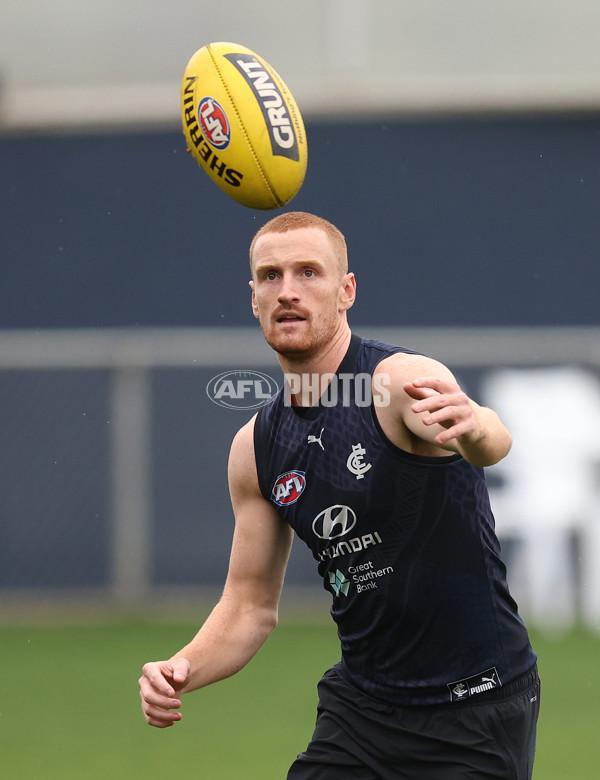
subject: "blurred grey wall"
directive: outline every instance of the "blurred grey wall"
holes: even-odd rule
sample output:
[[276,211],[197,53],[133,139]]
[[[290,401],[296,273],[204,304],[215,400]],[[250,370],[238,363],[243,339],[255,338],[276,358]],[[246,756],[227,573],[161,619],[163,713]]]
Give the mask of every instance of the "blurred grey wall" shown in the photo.
[[27,127],[68,122],[89,123],[112,121],[177,121],[179,110],[178,86],[187,61],[198,47],[215,40],[235,41],[256,50],[281,72],[305,113],[360,115],[377,111],[437,111],[597,107],[600,101],[600,53],[597,40],[600,23],[600,6],[593,0],[505,0],[501,3],[474,0],[305,0],[301,3],[289,0],[237,0],[211,3],[200,0],[178,0],[150,6],[140,0],[20,0],[8,0],[0,6],[0,73],[3,85],[0,108],[5,126]]

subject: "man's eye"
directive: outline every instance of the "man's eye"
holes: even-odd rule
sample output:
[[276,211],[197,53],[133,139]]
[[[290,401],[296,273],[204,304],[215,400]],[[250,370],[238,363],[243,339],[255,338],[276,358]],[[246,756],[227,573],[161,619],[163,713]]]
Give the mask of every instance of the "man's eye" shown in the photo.
[[303,272],[306,277],[310,277],[314,276],[314,271],[311,269],[307,269]]
[[270,281],[276,280],[275,279],[276,277],[276,273],[274,272],[268,272],[266,275],[266,279]]

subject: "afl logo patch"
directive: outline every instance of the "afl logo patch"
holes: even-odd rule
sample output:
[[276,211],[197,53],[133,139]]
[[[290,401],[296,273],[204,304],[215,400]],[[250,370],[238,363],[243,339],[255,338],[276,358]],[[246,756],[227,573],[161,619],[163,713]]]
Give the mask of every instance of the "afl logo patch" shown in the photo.
[[231,138],[231,129],[229,121],[224,109],[213,97],[206,96],[198,103],[198,117],[199,123],[207,141],[215,148],[219,150],[224,150],[229,146]]
[[271,493],[272,500],[279,506],[286,506],[295,503],[300,497],[306,486],[306,477],[305,472],[295,470],[284,473],[278,476],[273,486]]

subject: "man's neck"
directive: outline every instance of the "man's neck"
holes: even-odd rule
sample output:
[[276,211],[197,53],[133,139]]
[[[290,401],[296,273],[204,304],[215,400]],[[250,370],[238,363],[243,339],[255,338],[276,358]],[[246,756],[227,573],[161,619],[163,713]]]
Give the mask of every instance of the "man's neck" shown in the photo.
[[322,350],[317,354],[306,357],[293,357],[278,355],[279,361],[291,391],[293,405],[302,406],[312,406],[316,404],[329,383],[330,379],[337,371],[348,350],[352,333],[347,323]]

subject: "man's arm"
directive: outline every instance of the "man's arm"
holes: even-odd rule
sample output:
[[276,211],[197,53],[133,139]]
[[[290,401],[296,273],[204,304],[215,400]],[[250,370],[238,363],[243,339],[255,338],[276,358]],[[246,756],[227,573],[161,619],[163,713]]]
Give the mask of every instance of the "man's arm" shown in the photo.
[[509,452],[512,442],[510,434],[496,413],[490,409],[479,405],[465,394],[448,368],[439,362],[423,356],[400,353],[382,361],[375,373],[389,376],[390,404],[386,407],[377,407],[377,414],[384,431],[389,438],[400,447],[416,454],[433,455],[443,455],[445,451],[457,452],[475,466],[490,466],[502,459]]
[[192,641],[167,661],[146,663],[139,681],[144,714],[148,724],[166,728],[181,719],[179,696],[230,676],[245,666],[261,647],[277,623],[279,601],[292,542],[293,533],[259,491],[254,453],[252,420],[238,432],[232,444],[229,462],[229,484],[235,519],[235,527],[228,573],[222,597]]

